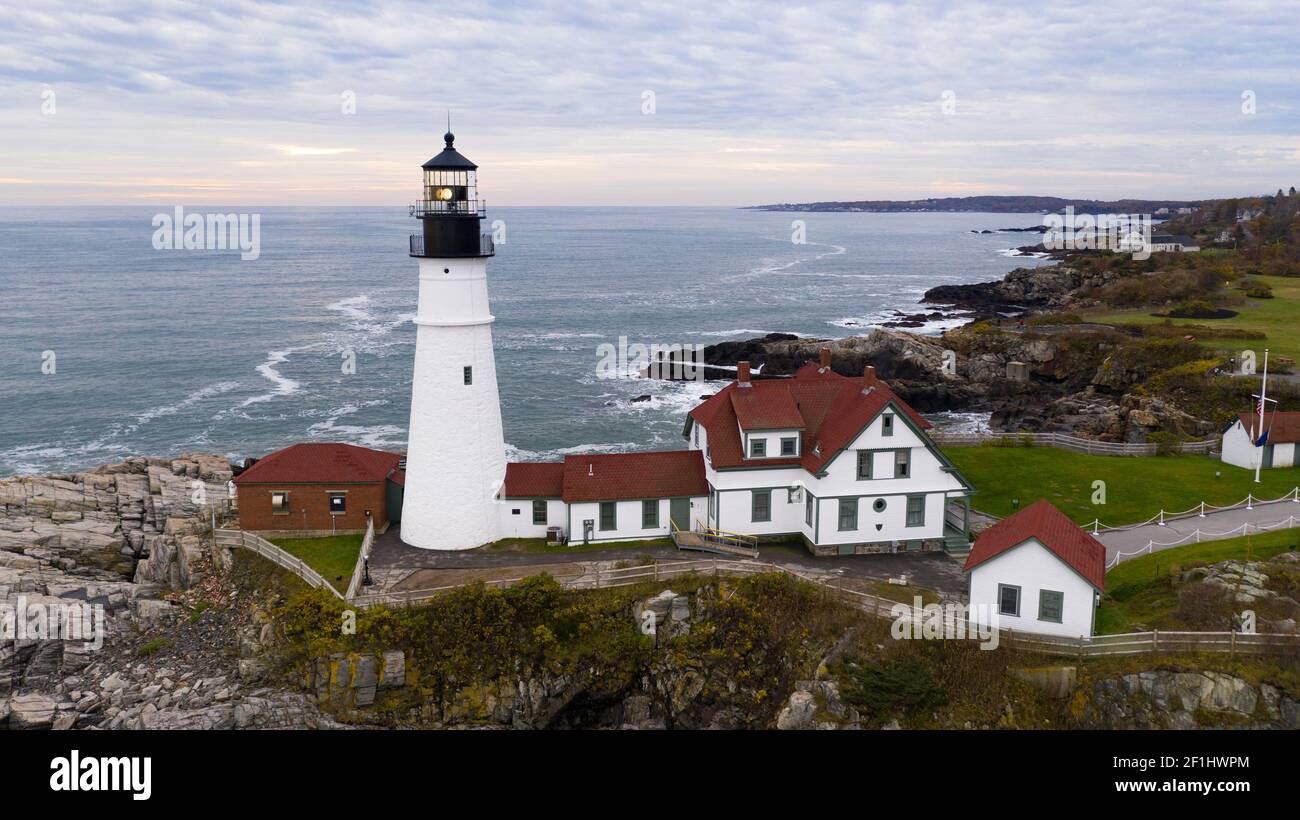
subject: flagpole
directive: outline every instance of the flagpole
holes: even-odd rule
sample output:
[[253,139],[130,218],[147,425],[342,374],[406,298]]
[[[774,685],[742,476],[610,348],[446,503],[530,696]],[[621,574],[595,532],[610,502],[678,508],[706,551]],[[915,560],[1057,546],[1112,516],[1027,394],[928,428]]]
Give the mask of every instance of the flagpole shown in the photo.
[[[1265,428],[1265,410],[1267,401],[1266,394],[1268,358],[1269,350],[1266,348],[1264,352],[1264,361],[1259,406],[1259,437],[1263,437]],[[1261,446],[1257,461],[1255,475],[1255,483],[1260,483],[1260,474],[1264,453],[1263,447],[1266,445]]]

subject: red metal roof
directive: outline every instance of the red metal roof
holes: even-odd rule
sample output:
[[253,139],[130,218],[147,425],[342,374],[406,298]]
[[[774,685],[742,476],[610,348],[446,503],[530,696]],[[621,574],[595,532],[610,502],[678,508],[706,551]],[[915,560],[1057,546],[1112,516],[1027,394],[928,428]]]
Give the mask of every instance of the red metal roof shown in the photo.
[[1031,505],[988,528],[977,538],[964,566],[965,573],[1032,538],[1037,540],[1099,590],[1104,590],[1105,558],[1105,547],[1046,499],[1040,499]]
[[232,480],[238,485],[245,484],[371,483],[385,480],[397,467],[403,455],[342,443],[298,443],[272,453],[261,459]]
[[507,463],[505,478],[505,498],[560,498],[563,490],[564,467],[563,463],[544,463],[531,462],[527,463]]
[[[864,391],[862,379],[845,377],[809,361],[789,379],[755,380],[750,388],[739,388],[734,381],[691,411],[689,416],[707,430],[712,463],[717,468],[751,466],[757,462],[744,459],[743,445],[738,427],[742,423],[739,407],[755,406],[754,417],[768,421],[778,417],[785,428],[802,427],[800,457],[761,459],[763,466],[802,466],[811,473],[818,473],[871,422],[891,401],[922,430],[933,426],[891,390],[885,382],[877,379],[870,391]],[[740,392],[755,394],[756,399],[732,400]],[[792,406],[798,421],[780,409]]]
[[[1300,411],[1275,411],[1265,414],[1264,425],[1269,434],[1268,443],[1293,443],[1300,442]],[[1238,418],[1254,439],[1258,439],[1259,413],[1241,413]]]
[[563,464],[563,500],[567,503],[580,502],[705,496],[708,491],[702,454],[698,451],[673,451],[567,456]]

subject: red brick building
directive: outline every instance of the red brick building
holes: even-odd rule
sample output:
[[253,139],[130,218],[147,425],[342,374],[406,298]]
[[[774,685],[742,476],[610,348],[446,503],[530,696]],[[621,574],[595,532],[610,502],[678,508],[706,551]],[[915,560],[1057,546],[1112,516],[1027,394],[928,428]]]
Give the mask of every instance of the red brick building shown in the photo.
[[402,455],[341,443],[299,443],[275,452],[257,461],[233,479],[237,488],[240,528],[251,531],[285,531],[323,533],[365,531],[368,517],[373,518],[376,531],[381,532],[400,517],[404,471],[401,467]]

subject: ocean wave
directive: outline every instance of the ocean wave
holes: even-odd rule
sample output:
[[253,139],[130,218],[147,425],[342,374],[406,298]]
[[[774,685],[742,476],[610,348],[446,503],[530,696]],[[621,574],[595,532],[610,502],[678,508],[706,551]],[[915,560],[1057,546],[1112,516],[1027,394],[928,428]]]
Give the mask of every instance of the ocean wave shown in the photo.
[[506,444],[506,455],[507,461],[553,461],[560,460],[569,455],[577,455],[607,453],[644,450],[644,443],[623,442],[607,444],[585,444],[540,451],[523,449],[509,443]]
[[[758,265],[744,273],[725,278],[723,282],[732,282],[755,278],[759,278],[781,273],[801,264],[819,261],[827,257],[843,255],[847,253],[847,248],[843,246],[825,243],[808,242],[805,246],[827,247],[831,249],[811,256],[797,258],[793,260],[782,262],[772,258],[765,259]],[[788,238],[775,241],[788,242]]]
[[274,389],[266,393],[249,397],[237,406],[241,408],[270,401],[276,398],[291,395],[298,392],[301,388],[301,383],[285,376],[277,370],[276,366],[282,364],[287,361],[290,355],[311,348],[307,347],[301,347],[270,352],[265,362],[255,368],[257,372],[273,384]]
[[240,388],[240,383],[236,381],[222,381],[204,387],[194,392],[175,404],[158,406],[136,416],[134,424],[124,428],[119,432],[124,433],[133,432],[143,425],[157,418],[174,415],[206,399],[224,394]]
[[900,317],[893,311],[874,313],[864,317],[849,317],[828,321],[828,325],[856,331],[869,331],[877,329],[902,330],[923,335],[936,335],[944,331],[960,327],[970,322],[969,317],[953,317],[925,321],[922,325],[915,327],[905,327],[889,326],[884,323],[898,320]]

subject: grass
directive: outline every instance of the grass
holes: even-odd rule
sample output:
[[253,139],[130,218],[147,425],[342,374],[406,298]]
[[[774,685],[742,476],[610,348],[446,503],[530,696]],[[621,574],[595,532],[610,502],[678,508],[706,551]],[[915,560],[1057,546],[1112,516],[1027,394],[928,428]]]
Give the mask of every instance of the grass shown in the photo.
[[[1272,354],[1300,360],[1300,322],[1295,321],[1300,312],[1300,278],[1268,276],[1252,276],[1250,280],[1269,285],[1274,295],[1272,299],[1247,298],[1245,304],[1231,306],[1240,313],[1228,319],[1207,319],[1173,320],[1174,325],[1204,325],[1212,327],[1228,327],[1265,333],[1266,339],[1233,340],[1219,339],[1201,340],[1202,345],[1218,350],[1255,349],[1262,359],[1262,348],[1269,347]],[[1123,323],[1150,324],[1164,322],[1163,318],[1152,316],[1159,308],[1143,308],[1132,310],[1089,312],[1082,317],[1087,321],[1101,323]]]
[[360,534],[346,534],[325,537],[305,538],[277,538],[268,540],[305,562],[333,584],[341,592],[345,592],[355,568],[364,536]]
[[1108,634],[1176,627],[1171,618],[1177,606],[1177,591],[1172,581],[1176,574],[1192,567],[1213,564],[1233,559],[1250,560],[1265,560],[1300,544],[1300,531],[1294,530],[1277,531],[1172,548],[1122,562],[1106,574],[1106,594],[1097,614],[1097,634]]
[[[973,506],[992,515],[1007,516],[1016,510],[1012,500],[1019,499],[1021,509],[1039,498],[1046,498],[1081,525],[1099,518],[1104,525],[1118,526],[1136,523],[1157,515],[1159,511],[1182,512],[1202,502],[1222,506],[1243,500],[1249,492],[1258,498],[1277,499],[1300,484],[1300,468],[1282,468],[1262,471],[1260,485],[1253,482],[1254,473],[1198,454],[1140,457],[1099,456],[1046,447],[1006,447],[980,446],[947,448],[944,452],[977,490]],[[1093,481],[1105,482],[1105,504],[1093,504]]]
[[660,547],[675,547],[674,542],[668,538],[628,541],[581,543],[581,541],[573,542],[566,546],[549,546],[544,538],[504,538],[480,548],[479,552],[503,553],[547,554],[562,557],[570,554],[613,550],[640,549]]

